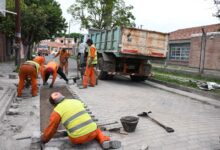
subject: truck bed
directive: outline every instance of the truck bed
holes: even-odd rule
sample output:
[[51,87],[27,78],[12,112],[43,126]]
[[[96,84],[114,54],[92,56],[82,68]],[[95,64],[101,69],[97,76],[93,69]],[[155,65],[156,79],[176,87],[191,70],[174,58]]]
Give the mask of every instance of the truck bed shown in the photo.
[[147,56],[161,58],[165,58],[167,53],[168,39],[168,35],[169,34],[160,32],[133,28],[122,27],[118,27],[111,30],[105,30],[95,31],[90,30],[90,36],[94,43],[96,47],[98,52],[102,53],[100,52],[114,53],[141,56]]

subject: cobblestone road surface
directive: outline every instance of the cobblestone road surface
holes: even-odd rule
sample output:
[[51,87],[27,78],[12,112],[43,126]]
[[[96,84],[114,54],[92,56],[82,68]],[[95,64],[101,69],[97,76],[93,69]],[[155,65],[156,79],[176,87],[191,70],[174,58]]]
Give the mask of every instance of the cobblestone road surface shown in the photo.
[[[220,150],[220,108],[213,105],[206,104],[192,98],[180,95],[152,87],[146,84],[132,82],[125,78],[117,77],[116,79],[107,81],[99,81],[98,86],[85,89],[78,89],[77,85],[70,82],[69,86],[88,106],[95,116],[99,119],[99,123],[102,123],[114,121],[119,121],[121,117],[130,115],[134,116],[144,111],[152,111],[150,116],[158,120],[164,124],[173,128],[176,132],[172,133],[168,133],[163,129],[151,121],[145,118],[140,118],[135,132],[124,135],[116,133],[105,132],[106,134],[111,136],[112,139],[117,139],[121,141],[123,150],[143,150],[147,148],[150,150]],[[19,102],[19,110],[20,114],[17,116],[6,116],[1,123],[0,136],[0,150],[8,146],[11,147],[15,144],[17,149],[28,149],[26,146],[30,144],[30,140],[16,141],[16,144],[12,142],[10,146],[9,145],[11,140],[15,141],[16,137],[28,135],[33,129],[37,129],[39,126],[39,96],[34,98],[24,99]],[[65,150],[97,150],[101,149],[97,142],[94,142],[79,146],[79,145],[70,147],[70,144],[65,144]],[[70,68],[70,76],[76,74],[76,73],[73,61],[71,61]],[[58,78],[54,86],[66,84],[63,80]],[[5,78],[1,78],[1,83],[5,82]],[[12,130],[14,127],[10,125],[15,125],[16,132]],[[58,144],[59,142],[53,140],[50,144],[54,142]],[[68,140],[63,140],[68,143]],[[218,100],[216,103],[220,103]]]

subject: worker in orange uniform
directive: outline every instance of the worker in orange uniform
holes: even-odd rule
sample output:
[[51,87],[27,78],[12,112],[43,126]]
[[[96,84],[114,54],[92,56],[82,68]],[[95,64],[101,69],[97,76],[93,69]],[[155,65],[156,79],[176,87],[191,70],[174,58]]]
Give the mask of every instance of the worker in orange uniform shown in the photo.
[[93,45],[93,41],[90,39],[89,38],[86,42],[89,47],[88,55],[87,58],[86,67],[83,79],[83,87],[81,88],[87,88],[88,84],[88,80],[90,79],[90,86],[94,87],[96,84],[96,77],[95,70],[94,68],[97,63],[97,52],[95,46]]
[[69,52],[65,50],[67,49],[66,48],[62,48],[62,50],[57,53],[54,57],[61,56],[59,57],[60,65],[61,69],[65,72],[66,75],[68,75],[68,59],[70,56]]
[[43,70],[45,61],[45,57],[40,55],[38,56],[37,56],[32,60],[36,62],[40,65],[40,69],[39,70],[41,74],[42,79],[43,77]]
[[43,85],[46,85],[47,84],[47,80],[48,80],[50,75],[52,74],[53,78],[52,77],[52,81],[50,85],[50,88],[52,88],[57,76],[57,72],[66,82],[66,84],[68,84],[68,80],[66,76],[63,72],[60,66],[55,61],[51,61],[44,67],[43,76]]
[[37,96],[37,90],[38,92],[37,83],[37,78],[40,65],[37,62],[33,61],[27,61],[21,65],[19,69],[19,82],[17,92],[17,96],[20,97],[22,96],[22,91],[24,87],[25,81],[26,80],[28,80],[28,78],[31,78],[32,92],[32,97]]
[[53,92],[55,93],[52,93],[49,99],[50,103],[54,106],[54,109],[50,117],[50,121],[49,124],[45,130],[41,137],[41,142],[43,143],[47,143],[55,134],[60,123],[61,122],[67,131],[63,132],[63,136],[67,136],[68,135],[70,141],[74,144],[82,144],[86,142],[88,142],[94,139],[98,140],[98,141],[102,146],[105,149],[114,148],[112,149],[120,148],[121,146],[121,142],[119,141],[110,141],[110,139],[107,135],[106,137],[98,127],[97,129],[97,124],[92,120],[90,115],[85,111],[84,105],[81,101],[74,99],[66,99],[62,94],[58,92]]

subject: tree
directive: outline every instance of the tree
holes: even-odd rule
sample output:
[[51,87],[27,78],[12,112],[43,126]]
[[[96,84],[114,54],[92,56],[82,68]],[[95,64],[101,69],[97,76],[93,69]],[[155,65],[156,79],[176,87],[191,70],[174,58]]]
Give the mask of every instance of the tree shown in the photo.
[[135,20],[135,18],[131,12],[133,8],[133,6],[129,5],[130,6],[126,6],[124,1],[122,0],[77,0],[74,4],[69,7],[68,11],[72,16],[75,21],[79,21],[81,23],[81,27],[87,29],[91,28],[102,29],[112,28],[116,26],[131,26],[135,23],[131,22]]
[[214,4],[215,4],[217,10],[215,14],[214,15],[219,18],[220,18],[220,0],[214,0]]
[[21,20],[22,26],[22,40],[24,45],[27,46],[28,50],[27,53],[29,57],[30,55],[31,49],[33,45],[34,42],[38,43],[40,41],[45,39],[49,39],[61,32],[68,26],[65,22],[65,20],[62,16],[62,12],[60,8],[60,6],[56,1],[52,0],[40,0],[42,1],[36,0],[27,0],[25,1],[27,6],[22,12],[22,16]]
[[[20,1],[21,7],[21,36],[25,51],[25,56],[28,56],[30,60],[31,49],[34,43],[37,43],[42,40],[51,38],[51,37],[55,36],[61,32],[67,27],[67,23],[65,23],[65,19],[62,16],[62,12],[60,8],[60,5],[54,0],[22,0]],[[8,15],[5,17],[0,17],[1,22],[0,25],[0,31],[1,31],[6,34],[7,38],[14,38],[14,32],[15,27],[14,20],[14,16]],[[13,11],[14,9],[14,0],[7,0],[7,4],[6,5],[7,9]]]

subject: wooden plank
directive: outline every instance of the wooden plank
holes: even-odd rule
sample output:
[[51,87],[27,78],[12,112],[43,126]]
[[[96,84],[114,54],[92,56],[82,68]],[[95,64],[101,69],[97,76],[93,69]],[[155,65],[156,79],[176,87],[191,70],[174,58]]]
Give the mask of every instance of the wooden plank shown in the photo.
[[[45,128],[46,128],[49,122],[50,115],[53,110],[53,106],[49,103],[49,98],[51,94],[51,93],[55,92],[59,92],[63,94],[66,98],[74,98],[73,94],[70,91],[67,86],[55,86],[57,87],[50,88],[46,87],[42,87],[40,90],[40,129],[42,133]],[[64,128],[61,124],[58,129],[60,130],[64,129]]]

